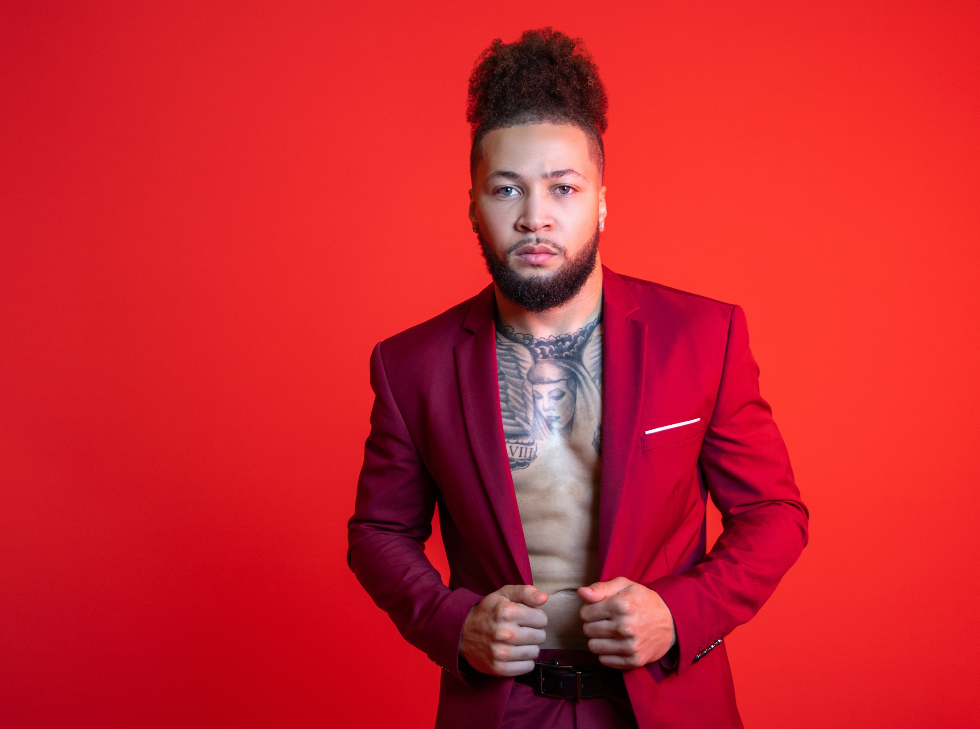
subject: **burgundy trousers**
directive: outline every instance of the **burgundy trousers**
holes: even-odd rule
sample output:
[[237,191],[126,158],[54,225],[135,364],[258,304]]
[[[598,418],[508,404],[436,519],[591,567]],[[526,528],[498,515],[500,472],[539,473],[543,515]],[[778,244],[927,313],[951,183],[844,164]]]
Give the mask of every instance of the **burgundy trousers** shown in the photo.
[[[585,699],[581,701],[535,696],[531,687],[515,683],[506,710],[501,729],[637,729],[638,725],[628,697],[625,693],[601,698]],[[557,660],[564,665],[599,665],[598,657],[587,651],[572,651],[542,650],[538,661]]]

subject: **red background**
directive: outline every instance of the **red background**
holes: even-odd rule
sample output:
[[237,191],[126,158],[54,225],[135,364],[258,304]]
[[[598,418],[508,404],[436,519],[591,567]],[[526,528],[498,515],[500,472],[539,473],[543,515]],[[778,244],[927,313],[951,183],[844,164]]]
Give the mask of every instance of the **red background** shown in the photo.
[[607,176],[609,212],[602,259],[616,270],[744,305],[766,394],[784,434],[813,520],[811,545],[758,617],[728,639],[739,703],[748,727],[964,727],[980,725],[977,409],[980,377],[980,6],[975,2],[443,3],[51,3],[5,1],[0,14],[0,722],[5,727],[432,726],[438,669],[404,642],[356,583],[345,565],[345,535],[371,400],[367,366],[371,345],[470,296],[487,282],[466,217],[468,130],[464,121],[465,84],[472,62],[492,38],[547,24],[587,39],[611,97]]

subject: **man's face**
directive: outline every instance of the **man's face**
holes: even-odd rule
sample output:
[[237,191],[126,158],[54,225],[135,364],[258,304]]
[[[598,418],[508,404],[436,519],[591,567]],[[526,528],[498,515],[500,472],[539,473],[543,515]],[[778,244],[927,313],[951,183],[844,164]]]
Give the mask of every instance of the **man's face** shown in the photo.
[[586,247],[595,236],[598,224],[606,215],[604,194],[596,162],[590,158],[587,135],[576,126],[540,123],[493,130],[485,138],[482,158],[475,169],[471,193],[470,218],[478,226],[485,245],[516,274],[522,277],[549,277]]

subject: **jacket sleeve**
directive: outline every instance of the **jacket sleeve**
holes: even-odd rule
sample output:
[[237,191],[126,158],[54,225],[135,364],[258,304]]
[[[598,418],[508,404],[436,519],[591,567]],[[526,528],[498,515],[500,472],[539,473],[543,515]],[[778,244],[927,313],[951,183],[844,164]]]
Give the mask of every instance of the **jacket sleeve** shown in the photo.
[[715,407],[706,431],[699,459],[700,476],[722,516],[723,532],[705,559],[684,574],[666,576],[649,585],[666,601],[674,619],[679,647],[678,671],[685,670],[711,650],[737,626],[752,618],[772,593],[783,575],[797,560],[808,540],[808,513],[796,485],[785,446],[767,404],[760,395],[758,366],[750,353],[745,313],[736,305],[731,314],[724,365]]
[[465,682],[459,673],[458,650],[463,625],[469,613],[482,597],[467,589],[449,590],[424,553],[424,543],[430,535],[437,490],[433,480],[425,468],[390,389],[379,344],[374,349],[371,360],[371,384],[376,396],[371,416],[371,427],[357,489],[355,511],[348,524],[348,563],[359,581],[377,605],[389,615],[404,638],[443,668]]

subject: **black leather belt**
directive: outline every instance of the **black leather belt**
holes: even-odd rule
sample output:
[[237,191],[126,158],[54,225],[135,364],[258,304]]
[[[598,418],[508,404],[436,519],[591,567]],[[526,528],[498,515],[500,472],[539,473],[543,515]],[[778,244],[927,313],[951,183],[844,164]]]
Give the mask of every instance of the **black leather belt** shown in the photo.
[[531,672],[515,677],[516,682],[532,687],[536,696],[581,700],[625,693],[626,689],[622,671],[604,666],[580,666],[560,665],[556,662],[535,663],[535,667]]

